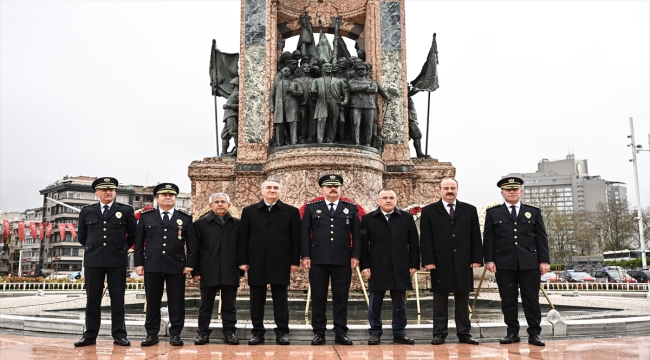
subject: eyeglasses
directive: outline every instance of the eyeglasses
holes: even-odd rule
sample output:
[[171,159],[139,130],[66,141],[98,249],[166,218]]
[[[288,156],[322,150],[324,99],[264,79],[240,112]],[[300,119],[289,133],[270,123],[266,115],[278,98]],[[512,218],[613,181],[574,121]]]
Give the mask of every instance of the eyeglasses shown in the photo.
[[389,197],[381,197],[377,199],[385,201],[388,200],[394,200],[397,198],[393,196]]

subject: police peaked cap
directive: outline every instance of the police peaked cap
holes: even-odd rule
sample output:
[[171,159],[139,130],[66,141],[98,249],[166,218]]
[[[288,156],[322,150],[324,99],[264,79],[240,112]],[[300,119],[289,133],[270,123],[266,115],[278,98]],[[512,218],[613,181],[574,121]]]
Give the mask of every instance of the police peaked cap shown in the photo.
[[102,177],[98,178],[94,181],[93,182],[91,186],[93,190],[102,189],[116,189],[118,186],[118,180],[114,178],[110,177]]
[[153,188],[153,192],[154,196],[157,196],[158,194],[169,193],[176,195],[178,195],[179,191],[179,187],[176,185],[172,183],[162,183]]
[[524,182],[521,178],[515,177],[506,177],[508,178],[504,178],[497,182],[497,187],[501,188],[502,189],[516,189],[520,188],[523,184]]
[[343,180],[342,176],[335,174],[329,174],[322,176],[319,180],[319,186],[322,187],[327,185],[332,186],[342,186],[343,184]]

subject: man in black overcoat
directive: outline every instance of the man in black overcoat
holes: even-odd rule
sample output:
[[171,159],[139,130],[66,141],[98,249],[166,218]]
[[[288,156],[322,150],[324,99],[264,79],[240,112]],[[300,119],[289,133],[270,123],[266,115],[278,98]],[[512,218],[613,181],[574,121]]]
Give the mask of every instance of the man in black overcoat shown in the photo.
[[276,325],[274,331],[276,335],[276,344],[289,346],[290,342],[286,335],[289,333],[288,292],[288,287],[290,283],[290,274],[297,269],[300,261],[299,257],[300,217],[298,209],[279,200],[283,184],[278,179],[268,179],[261,184],[261,193],[263,198],[259,203],[243,208],[238,237],[238,263],[241,270],[248,271],[248,283],[250,287],[250,309],[253,328],[251,332],[253,336],[248,342],[249,345],[255,345],[264,344],[265,340],[264,335],[266,331],[263,324],[267,287],[270,284],[272,294],[274,318]]
[[230,207],[230,197],[224,193],[215,193],[209,197],[209,205],[212,211],[194,223],[198,246],[198,254],[197,264],[192,273],[194,280],[200,282],[201,300],[198,318],[198,336],[194,341],[194,345],[203,345],[209,343],[209,336],[212,332],[209,327],[213,311],[216,293],[220,289],[220,296],[223,325],[224,343],[236,346],[239,342],[235,335],[237,322],[236,313],[236,296],[240,278],[243,273],[238,267],[237,260],[237,237],[240,220],[232,216],[228,211]]
[[118,185],[117,179],[109,177],[102,177],[95,180],[92,185],[99,202],[82,208],[79,215],[78,232],[78,241],[84,248],[84,274],[87,298],[85,327],[85,331],[82,338],[73,345],[77,347],[95,344],[101,322],[101,306],[105,277],[107,282],[111,303],[111,332],[115,344],[122,346],[129,346],[124,319],[125,315],[124,300],[126,285],[126,271],[128,264],[128,250],[134,243],[136,231],[136,221],[133,208],[129,205],[116,202],[115,198]]
[[395,191],[386,187],[378,193],[377,199],[378,209],[363,216],[361,224],[362,246],[362,252],[360,263],[363,275],[369,279],[369,300],[368,317],[370,325],[368,345],[378,345],[382,334],[381,309],[385,292],[389,289],[392,302],[392,321],[393,343],[404,344],[414,344],[414,340],[406,336],[405,328],[407,324],[405,296],[407,290],[412,290],[412,277],[420,266],[420,254],[418,234],[416,225],[412,215],[396,208],[397,198]]
[[448,334],[448,299],[449,293],[454,293],[456,330],[459,342],[476,345],[480,343],[470,335],[471,325],[469,315],[469,294],[473,289],[473,269],[482,265],[482,248],[477,209],[473,205],[457,201],[458,182],[453,178],[446,177],[441,180],[439,187],[440,200],[423,208],[421,216],[421,241],[422,263],[425,267],[430,270],[432,289],[434,296],[433,316],[434,320],[432,344],[436,345],[443,344]]
[[145,327],[147,335],[146,339],[141,342],[141,346],[151,346],[159,343],[158,334],[160,330],[161,317],[160,310],[163,291],[166,286],[170,324],[170,345],[175,346],[181,346],[185,343],[179,338],[184,326],[185,314],[185,282],[186,274],[190,273],[196,265],[197,249],[196,237],[191,215],[181,209],[174,208],[179,190],[177,185],[170,183],[162,183],[154,187],[153,192],[158,207],[147,210],[141,212],[137,228],[134,256],[135,271],[140,276],[144,275],[147,304]]
[[326,309],[328,287],[331,279],[333,317],[335,343],[343,345],[352,345],[353,343],[347,336],[347,319],[348,301],[352,270],[357,267],[361,253],[360,220],[356,204],[340,198],[343,179],[340,175],[330,174],[320,177],[319,182],[324,199],[306,204],[303,215],[301,229],[301,254],[303,267],[309,271],[309,277],[312,295],[312,326],[314,334],[311,345],[322,345],[326,343],[325,334],[327,322]]
[[528,324],[529,343],[538,346],[545,346],[540,336],[541,311],[539,304],[539,282],[540,276],[550,271],[548,238],[540,209],[521,203],[523,179],[516,177],[509,177],[500,180],[497,184],[506,203],[487,210],[485,219],[483,251],[487,270],[495,273],[501,299],[502,310],[507,328],[507,336],[499,342],[505,344],[519,342],[518,297],[520,292],[525,316]]

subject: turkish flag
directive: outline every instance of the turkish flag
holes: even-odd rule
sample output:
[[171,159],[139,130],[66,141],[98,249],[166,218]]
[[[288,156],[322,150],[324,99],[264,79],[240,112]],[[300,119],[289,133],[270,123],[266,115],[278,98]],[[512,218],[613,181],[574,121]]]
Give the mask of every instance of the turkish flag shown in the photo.
[[39,226],[40,230],[40,239],[42,242],[45,236],[45,223],[43,222],[41,222]]
[[63,223],[58,223],[58,227],[60,235],[61,241],[64,241],[65,239],[65,235],[66,233],[65,228],[65,224]]
[[46,228],[46,237],[48,240],[49,241],[52,231],[53,227],[52,223],[47,223]]
[[10,231],[10,226],[8,218],[3,221],[3,242],[5,242],[9,235]]
[[67,227],[71,234],[73,238],[78,236],[74,228],[76,226],[73,224],[68,222]]
[[30,222],[29,226],[32,239],[37,239],[38,237],[36,224],[34,221],[30,221]]
[[18,235],[20,239],[21,243],[25,241],[25,227],[24,220],[23,222],[22,220],[18,222]]

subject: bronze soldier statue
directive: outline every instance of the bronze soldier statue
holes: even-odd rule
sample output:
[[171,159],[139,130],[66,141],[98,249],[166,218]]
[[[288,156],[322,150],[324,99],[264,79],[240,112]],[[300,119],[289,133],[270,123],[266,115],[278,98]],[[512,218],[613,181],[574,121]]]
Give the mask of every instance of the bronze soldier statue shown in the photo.
[[[223,106],[224,112],[224,127],[221,135],[222,141],[222,157],[227,155],[236,156],[238,147],[238,119],[239,97],[238,85],[239,79],[238,76],[229,82],[234,85],[234,90]],[[229,154],[227,151],[229,146],[229,142],[232,137],[234,144],[234,148]]]

